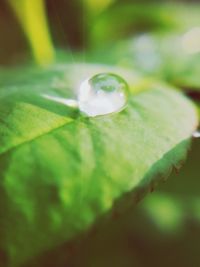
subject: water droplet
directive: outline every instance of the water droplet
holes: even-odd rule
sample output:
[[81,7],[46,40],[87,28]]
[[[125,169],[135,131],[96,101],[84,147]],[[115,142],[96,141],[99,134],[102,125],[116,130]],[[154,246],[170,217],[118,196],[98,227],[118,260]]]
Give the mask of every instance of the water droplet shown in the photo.
[[121,111],[126,106],[128,99],[128,92],[129,94],[128,86],[125,80],[119,76],[111,73],[103,73],[95,75],[91,78],[86,80],[81,84],[78,96],[79,107],[80,111],[88,116],[95,117],[95,116],[108,114]]
[[192,136],[195,138],[200,138],[200,130],[199,132],[198,130],[194,132]]

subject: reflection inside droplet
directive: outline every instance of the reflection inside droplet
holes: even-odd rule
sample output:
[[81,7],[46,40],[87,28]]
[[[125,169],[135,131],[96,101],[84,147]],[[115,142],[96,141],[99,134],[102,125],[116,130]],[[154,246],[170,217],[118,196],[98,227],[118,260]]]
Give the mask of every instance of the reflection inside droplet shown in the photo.
[[125,80],[119,76],[111,73],[103,73],[95,75],[91,78],[86,80],[81,84],[78,95],[78,103],[80,111],[89,116],[93,117],[121,111],[126,105],[128,100],[128,86]]

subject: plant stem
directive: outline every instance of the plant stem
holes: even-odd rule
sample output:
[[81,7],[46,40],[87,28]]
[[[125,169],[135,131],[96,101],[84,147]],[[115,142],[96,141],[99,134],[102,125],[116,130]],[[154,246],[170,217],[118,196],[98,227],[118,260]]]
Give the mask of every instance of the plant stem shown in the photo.
[[44,0],[9,0],[10,4],[17,16],[27,38],[29,42],[32,53],[35,60],[39,65],[45,65],[52,62],[54,59],[54,50],[48,28],[48,25],[46,17],[45,6]]

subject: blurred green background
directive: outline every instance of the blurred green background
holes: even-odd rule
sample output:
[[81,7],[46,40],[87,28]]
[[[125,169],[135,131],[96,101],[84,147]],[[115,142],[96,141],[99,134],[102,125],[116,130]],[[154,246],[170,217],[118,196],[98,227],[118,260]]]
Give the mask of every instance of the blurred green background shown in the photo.
[[[163,79],[192,95],[198,106],[200,97],[200,6],[197,1],[152,1],[110,0],[46,0],[45,5],[51,34],[56,51],[57,60],[62,62],[87,61],[124,66],[144,75],[145,79]],[[200,158],[200,142],[197,138],[193,143],[187,162],[179,172],[174,171],[166,183],[158,187],[156,191],[144,199],[135,210],[130,210],[122,216],[118,216],[106,224],[100,225],[97,232],[89,234],[71,244],[65,244],[58,250],[52,251],[41,260],[43,266],[53,266],[122,267],[144,267],[148,266],[157,267],[196,267],[200,266],[200,170],[199,166]],[[0,0],[0,67],[32,62],[30,48],[18,21],[6,0]],[[72,247],[69,259],[60,259],[61,252],[70,246]],[[54,260],[54,265],[49,265],[50,259]]]

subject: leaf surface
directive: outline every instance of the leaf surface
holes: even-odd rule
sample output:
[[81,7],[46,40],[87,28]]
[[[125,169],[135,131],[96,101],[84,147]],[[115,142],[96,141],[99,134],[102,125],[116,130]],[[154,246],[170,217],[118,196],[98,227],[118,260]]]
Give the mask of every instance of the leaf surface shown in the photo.
[[[165,175],[170,168],[184,158],[187,151],[187,141],[191,136],[197,125],[197,115],[194,106],[186,97],[167,85],[152,82],[145,90],[135,94],[138,90],[139,76],[129,71],[111,67],[90,65],[59,65],[43,70],[21,70],[8,74],[2,72],[0,92],[0,233],[0,248],[5,253],[7,260],[2,266],[18,266],[46,250],[54,247],[82,232],[92,225],[96,219],[112,209],[114,203],[119,201],[132,191],[134,196],[132,202],[136,201],[143,196],[143,189],[147,190],[151,187],[159,173]],[[93,118],[86,118],[64,104],[52,101],[52,97],[59,96],[64,98],[76,96],[78,87],[83,80],[99,72],[109,72],[118,73],[126,79],[130,86],[131,93],[128,105],[122,112],[110,115]],[[51,100],[45,96],[51,96]]]

